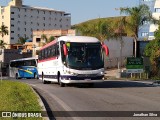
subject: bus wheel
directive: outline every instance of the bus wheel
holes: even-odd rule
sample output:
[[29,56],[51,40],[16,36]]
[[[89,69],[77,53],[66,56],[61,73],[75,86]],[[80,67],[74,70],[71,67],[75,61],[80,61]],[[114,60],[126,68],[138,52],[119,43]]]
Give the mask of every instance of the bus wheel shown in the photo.
[[44,76],[42,72],[42,80],[43,84],[47,84],[47,81],[44,80]]
[[18,79],[19,79],[18,76],[18,74],[16,72],[15,78]]
[[38,79],[38,76],[35,72],[34,75],[34,79]]
[[60,73],[58,71],[57,80],[58,78],[58,82],[60,86],[61,87],[65,87],[65,83],[62,83],[60,77]]

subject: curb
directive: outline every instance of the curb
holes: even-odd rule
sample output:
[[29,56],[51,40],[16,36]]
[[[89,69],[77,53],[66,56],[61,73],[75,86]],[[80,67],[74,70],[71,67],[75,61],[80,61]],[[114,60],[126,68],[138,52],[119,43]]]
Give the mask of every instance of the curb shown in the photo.
[[[38,101],[42,111],[47,111],[44,104],[41,99],[39,95],[34,89],[35,88],[31,87],[32,91],[34,92],[38,99]],[[43,120],[50,120],[48,115],[47,113],[47,117],[42,117]]]

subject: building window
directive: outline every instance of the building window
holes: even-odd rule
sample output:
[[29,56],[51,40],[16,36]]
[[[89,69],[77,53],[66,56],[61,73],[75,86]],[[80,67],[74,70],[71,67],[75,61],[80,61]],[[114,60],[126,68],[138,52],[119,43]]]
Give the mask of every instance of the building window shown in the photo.
[[42,18],[45,20],[45,17]]
[[62,28],[62,25],[60,25],[60,28]]
[[11,23],[11,27],[14,27],[13,23],[12,25]]
[[36,38],[36,42],[40,42],[42,40],[40,38]]
[[24,8],[25,12],[27,12],[26,8],[25,10]]
[[20,24],[20,21],[16,22],[19,24]]
[[14,14],[14,12],[11,12],[11,14]]
[[11,31],[11,33],[14,33],[14,31]]
[[31,33],[33,31],[32,27],[31,29]]
[[44,13],[45,15],[45,11],[43,11]]
[[57,24],[53,25],[56,26],[57,26]]
[[51,16],[51,11],[49,11],[49,12]]
[[23,29],[26,31],[26,28]]
[[43,25],[45,28],[45,23]]
[[39,23],[37,23],[37,26],[39,26]]
[[154,36],[154,32],[149,32],[149,36]]
[[155,8],[155,12],[158,13],[160,13],[160,8]]
[[11,18],[11,20],[14,20],[14,18]]
[[14,40],[14,37],[11,37],[11,40]]
[[30,23],[33,24],[33,22]]
[[24,15],[24,17],[27,17],[27,15]]
[[20,34],[16,35],[19,37],[20,37]]
[[18,13],[18,18],[20,18],[20,15]]
[[2,19],[4,19],[4,16],[2,16]]
[[143,37],[147,37],[148,36],[148,32],[142,32],[141,35]]
[[39,10],[37,10],[38,15],[39,14]]
[[18,31],[20,31],[20,28],[18,26]]
[[20,8],[18,8],[19,13],[20,12]]
[[27,23],[28,22],[24,22],[25,26]]

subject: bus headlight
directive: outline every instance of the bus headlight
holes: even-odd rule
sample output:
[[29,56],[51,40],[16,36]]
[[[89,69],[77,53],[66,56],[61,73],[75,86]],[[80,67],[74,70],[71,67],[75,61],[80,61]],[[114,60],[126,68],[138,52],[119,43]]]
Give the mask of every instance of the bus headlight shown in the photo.
[[99,73],[102,75],[104,75],[104,72]]

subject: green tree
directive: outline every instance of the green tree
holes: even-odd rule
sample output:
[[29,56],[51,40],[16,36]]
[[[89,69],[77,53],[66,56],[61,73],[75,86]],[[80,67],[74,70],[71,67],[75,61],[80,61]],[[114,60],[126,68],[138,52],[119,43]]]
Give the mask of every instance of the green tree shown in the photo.
[[155,31],[155,39],[149,42],[149,45],[148,43],[144,51],[145,56],[151,57],[150,58],[150,59],[152,67],[152,74],[154,75],[158,75],[160,78],[160,24],[159,22],[159,26],[158,30]]
[[5,45],[8,45],[2,40],[0,40],[0,49],[5,49]]
[[4,36],[4,35],[8,35],[8,27],[4,25],[3,24],[0,28],[0,33],[2,37],[2,41]]
[[56,39],[55,38],[54,36],[50,36],[47,42],[48,43]]
[[137,47],[138,33],[140,26],[142,26],[143,21],[152,21],[153,19],[151,15],[151,11],[150,13],[149,8],[148,6],[143,4],[144,5],[137,6],[139,7],[124,8],[120,8],[120,12],[123,13],[124,13],[130,16],[128,21],[126,25],[127,25],[127,26],[133,34],[131,35],[134,37],[135,49],[134,47],[135,57],[137,57]]
[[24,44],[25,43],[27,39],[30,39],[27,37],[19,37],[18,42],[20,44]]
[[107,39],[107,38],[111,38],[113,31],[109,24],[106,20],[101,20],[99,17],[98,22],[95,22],[91,24],[89,22],[84,24],[83,24],[77,28],[80,33],[85,36],[92,36],[97,38],[101,41],[103,41]]

